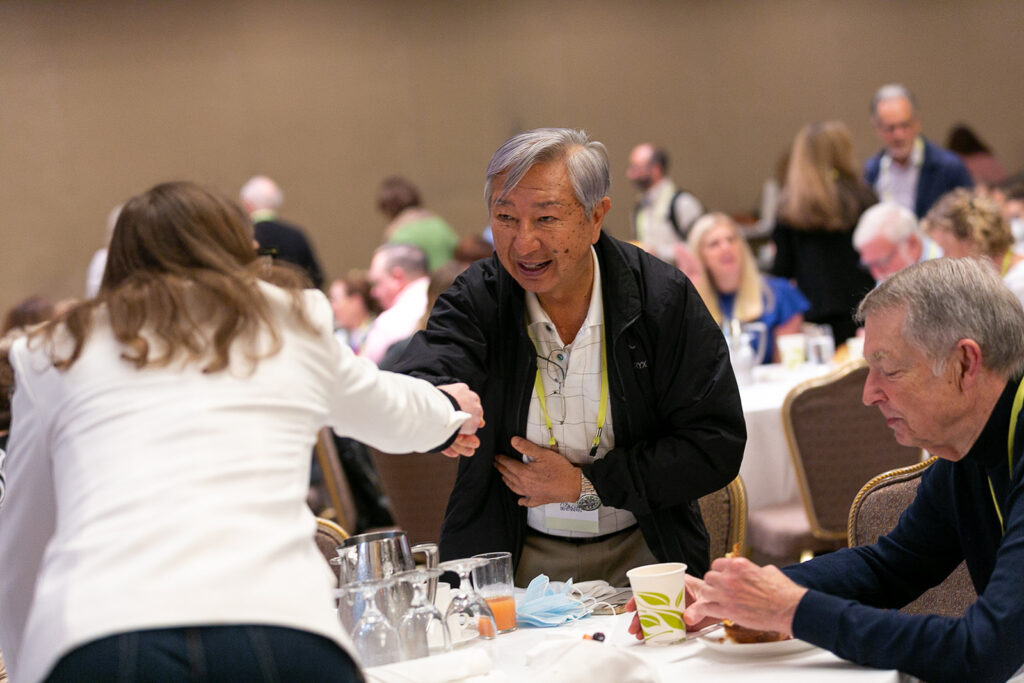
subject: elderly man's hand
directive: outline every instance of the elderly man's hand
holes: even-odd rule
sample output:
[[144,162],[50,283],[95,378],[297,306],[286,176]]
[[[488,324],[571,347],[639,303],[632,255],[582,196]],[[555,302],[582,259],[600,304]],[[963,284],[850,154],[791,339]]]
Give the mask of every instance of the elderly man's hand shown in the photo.
[[760,630],[770,630],[792,635],[792,621],[798,604],[807,590],[793,582],[776,567],[771,565],[760,567],[745,558],[719,558],[714,561],[710,570],[704,575],[704,583],[695,602],[684,611],[684,619],[688,625],[695,624],[711,617],[718,619],[729,619],[748,628]]
[[581,489],[581,471],[557,452],[537,445],[520,437],[512,437],[511,442],[512,448],[530,458],[534,461],[525,463],[518,459],[496,454],[495,465],[507,486],[514,492],[520,496],[519,505],[533,507],[549,503],[562,502],[575,502],[579,497]]
[[452,384],[441,385],[437,388],[444,391],[455,399],[460,409],[472,416],[463,423],[454,442],[441,453],[449,457],[472,456],[480,444],[479,438],[475,436],[475,432],[484,425],[482,405],[479,396],[464,383],[456,383]]
[[[687,606],[697,600],[704,583],[701,579],[688,575],[684,575],[685,587],[685,592],[684,605]],[[639,640],[643,640],[643,633],[638,614],[635,614],[628,627],[628,632],[632,634]],[[719,620],[712,617],[707,617],[699,623],[691,625],[687,623],[687,630],[692,631],[699,630],[718,622]],[[635,598],[631,598],[625,606],[625,610],[629,612],[636,612]]]

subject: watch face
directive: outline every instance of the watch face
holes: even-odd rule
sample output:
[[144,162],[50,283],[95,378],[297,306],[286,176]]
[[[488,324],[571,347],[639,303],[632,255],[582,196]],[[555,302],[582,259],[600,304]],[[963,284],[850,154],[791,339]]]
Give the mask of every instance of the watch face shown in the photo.
[[592,511],[598,509],[601,505],[601,500],[597,494],[582,494],[577,502],[577,507],[585,511]]

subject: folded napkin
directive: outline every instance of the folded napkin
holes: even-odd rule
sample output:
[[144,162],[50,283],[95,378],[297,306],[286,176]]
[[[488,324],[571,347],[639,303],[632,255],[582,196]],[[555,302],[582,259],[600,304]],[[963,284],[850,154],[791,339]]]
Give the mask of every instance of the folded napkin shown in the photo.
[[526,659],[528,667],[537,673],[529,679],[536,683],[658,683],[661,679],[656,670],[647,662],[627,649],[592,640],[559,640],[546,641],[529,651]]
[[363,673],[368,683],[452,683],[473,680],[479,676],[488,676],[492,669],[492,663],[484,649],[465,649],[417,659],[364,669]]

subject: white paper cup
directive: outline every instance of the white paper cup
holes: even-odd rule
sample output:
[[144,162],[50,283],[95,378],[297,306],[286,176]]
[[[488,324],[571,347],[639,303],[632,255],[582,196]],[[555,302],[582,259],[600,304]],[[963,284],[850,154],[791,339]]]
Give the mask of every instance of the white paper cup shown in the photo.
[[858,359],[863,357],[864,337],[852,337],[846,340],[846,344],[848,352],[849,359]]
[[798,368],[804,363],[805,359],[806,335],[800,333],[781,335],[776,338],[782,364],[787,368],[792,369]]
[[666,645],[684,640],[686,634],[686,629],[682,613],[685,608],[685,576],[686,565],[682,563],[661,563],[638,567],[627,571],[636,604],[645,644],[654,645]]

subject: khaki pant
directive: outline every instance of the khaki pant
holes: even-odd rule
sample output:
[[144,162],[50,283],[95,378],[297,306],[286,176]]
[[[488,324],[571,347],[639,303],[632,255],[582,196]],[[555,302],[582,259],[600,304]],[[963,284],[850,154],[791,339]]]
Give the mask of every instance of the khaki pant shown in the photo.
[[565,581],[571,577],[575,583],[602,578],[612,586],[629,587],[626,571],[637,566],[656,563],[656,559],[648,548],[638,527],[629,529],[592,542],[579,543],[569,539],[563,540],[528,529],[515,578],[515,586],[525,587],[538,575],[543,573],[552,581]]

